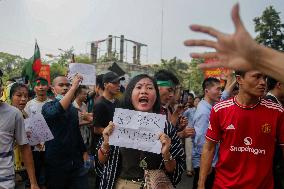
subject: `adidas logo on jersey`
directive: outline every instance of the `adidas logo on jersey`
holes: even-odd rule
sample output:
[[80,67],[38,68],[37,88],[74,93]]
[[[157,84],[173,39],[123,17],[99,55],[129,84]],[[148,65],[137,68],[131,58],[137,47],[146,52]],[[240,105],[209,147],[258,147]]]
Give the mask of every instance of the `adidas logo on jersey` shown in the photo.
[[234,125],[230,124],[226,129],[227,130],[235,130],[235,129]]

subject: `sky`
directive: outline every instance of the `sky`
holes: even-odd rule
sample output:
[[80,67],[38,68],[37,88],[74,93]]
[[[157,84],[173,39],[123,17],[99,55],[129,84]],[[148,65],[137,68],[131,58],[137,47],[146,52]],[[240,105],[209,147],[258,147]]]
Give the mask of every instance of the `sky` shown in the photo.
[[[147,47],[142,48],[141,57],[142,64],[155,63],[159,63],[161,58],[166,59],[176,57],[185,61],[190,61],[189,53],[196,51],[208,51],[208,49],[200,48],[188,48],[183,45],[183,41],[189,38],[210,38],[210,37],[192,32],[188,29],[188,25],[196,23],[206,25],[213,26],[224,32],[234,32],[234,27],[230,15],[231,9],[234,4],[239,2],[241,9],[241,16],[245,25],[250,33],[255,37],[253,18],[261,15],[264,9],[269,5],[273,5],[276,10],[281,13],[281,18],[284,23],[284,0],[185,0],[0,0],[0,51],[22,56],[28,58],[33,55],[35,39],[36,39],[40,48],[42,57],[46,58],[45,54],[59,55],[61,49],[65,50],[74,47],[76,54],[85,53],[90,53],[90,42],[93,41],[104,39],[110,34],[116,36],[125,35],[125,38],[140,42],[147,45]],[[127,42],[127,61],[131,62],[132,48],[132,44]],[[105,44],[100,45],[100,54],[105,53]],[[119,46],[117,41],[117,51]]]

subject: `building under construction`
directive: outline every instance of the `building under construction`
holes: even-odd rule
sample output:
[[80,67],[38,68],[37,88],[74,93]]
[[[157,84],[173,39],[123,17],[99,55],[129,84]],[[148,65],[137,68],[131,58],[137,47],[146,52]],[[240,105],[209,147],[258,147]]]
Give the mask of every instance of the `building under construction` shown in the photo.
[[[98,74],[107,72],[109,70],[113,71],[120,75],[125,75],[127,79],[128,77],[131,78],[138,74],[145,73],[153,76],[153,72],[150,66],[144,64],[148,61],[148,46],[145,44],[125,38],[124,35],[118,36],[109,35],[106,39],[99,40],[91,42],[91,52],[90,54],[92,62],[95,64],[96,68]],[[141,59],[143,58],[144,65],[143,66]],[[147,53],[142,54],[142,51]]]

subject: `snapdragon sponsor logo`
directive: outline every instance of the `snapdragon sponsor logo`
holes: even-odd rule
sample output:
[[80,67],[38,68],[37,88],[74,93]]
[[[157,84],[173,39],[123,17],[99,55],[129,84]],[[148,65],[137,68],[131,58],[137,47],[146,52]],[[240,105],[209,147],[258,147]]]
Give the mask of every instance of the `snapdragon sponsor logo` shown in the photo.
[[257,155],[261,154],[265,155],[265,150],[263,149],[261,149],[250,147],[252,144],[252,138],[250,137],[245,137],[244,140],[244,144],[247,146],[235,147],[237,146],[232,146],[230,147],[230,151],[235,152],[247,152],[255,154],[253,155]]

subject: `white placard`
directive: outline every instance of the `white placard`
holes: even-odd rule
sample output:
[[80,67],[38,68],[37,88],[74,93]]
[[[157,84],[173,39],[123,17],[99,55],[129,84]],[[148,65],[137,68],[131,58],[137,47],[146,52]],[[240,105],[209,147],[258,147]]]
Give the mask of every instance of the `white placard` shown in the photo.
[[117,108],[115,110],[113,121],[115,125],[115,129],[111,135],[109,141],[110,145],[135,149],[160,154],[162,145],[159,139],[159,135],[164,132],[166,121],[166,116],[164,115],[137,111]]
[[32,116],[26,119],[25,120],[25,129],[27,133],[29,142],[30,145],[34,146],[38,144],[43,143],[47,141],[52,140],[54,137],[51,132],[42,114],[38,113],[34,114],[32,114]]
[[95,85],[96,83],[96,70],[94,65],[81,63],[70,63],[69,66],[69,72],[67,77],[71,82],[73,77],[74,79],[75,74],[79,74],[83,76],[83,80],[81,84],[82,85]]

